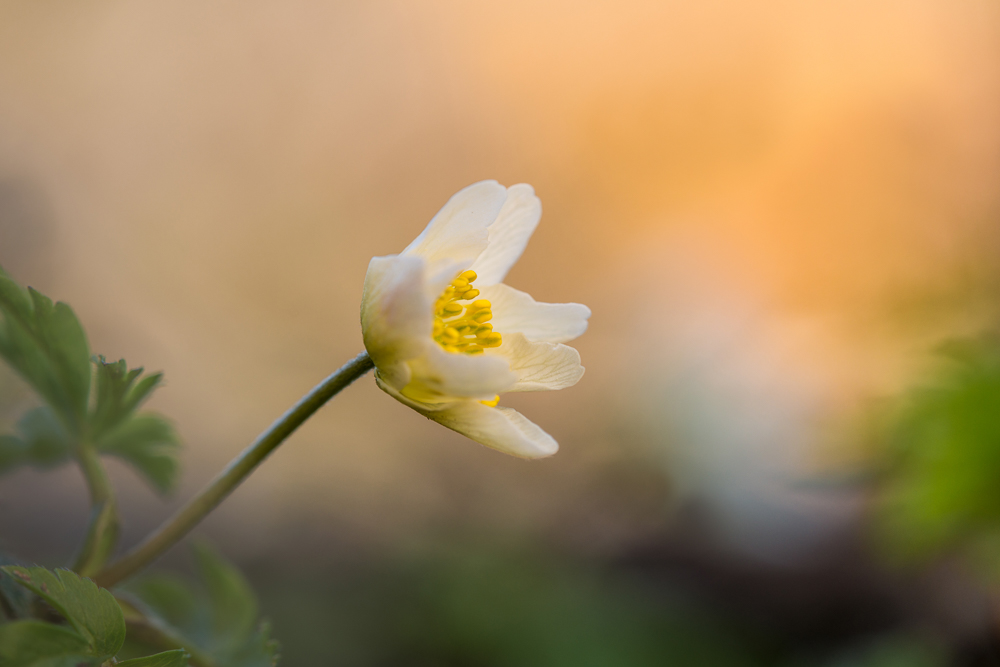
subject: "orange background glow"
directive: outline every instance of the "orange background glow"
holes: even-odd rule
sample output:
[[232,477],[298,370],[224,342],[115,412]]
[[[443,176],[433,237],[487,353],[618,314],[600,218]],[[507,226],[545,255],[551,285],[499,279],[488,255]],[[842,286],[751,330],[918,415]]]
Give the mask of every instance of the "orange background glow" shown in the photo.
[[[167,384],[151,405],[174,419],[185,443],[183,487],[166,508],[120,465],[112,471],[125,490],[126,542],[136,540],[309,388],[362,348],[357,311],[368,260],[402,250],[453,192],[479,179],[532,183],[544,204],[542,224],[508,282],[544,301],[580,301],[593,309],[590,331],[577,342],[588,374],[574,389],[510,400],[561,442],[558,456],[528,464],[476,446],[392,401],[367,378],[324,409],[214,515],[204,530],[239,545],[244,555],[272,550],[283,540],[407,540],[440,523],[556,534],[592,550],[646,530],[671,497],[654,484],[622,491],[613,471],[637,461],[660,460],[662,419],[694,373],[711,409],[735,409],[714,401],[714,386],[753,416],[752,396],[807,396],[808,406],[791,408],[796,454],[768,453],[801,472],[843,457],[820,432],[865,401],[893,390],[920,365],[919,354],[942,333],[973,330],[992,313],[979,295],[996,277],[1000,187],[1000,7],[990,1],[896,0],[801,3],[713,0],[706,2],[299,2],[0,3],[0,181],[6,184],[8,217],[0,225],[0,261],[16,278],[74,306],[96,352],[166,372]],[[47,485],[36,510],[65,518],[67,534],[82,534],[84,509],[57,515],[55,507],[85,494],[75,470],[51,476],[27,472],[2,480],[0,520],[10,535],[28,530],[14,514],[16,492]],[[721,450],[716,456],[756,459],[766,454]]]

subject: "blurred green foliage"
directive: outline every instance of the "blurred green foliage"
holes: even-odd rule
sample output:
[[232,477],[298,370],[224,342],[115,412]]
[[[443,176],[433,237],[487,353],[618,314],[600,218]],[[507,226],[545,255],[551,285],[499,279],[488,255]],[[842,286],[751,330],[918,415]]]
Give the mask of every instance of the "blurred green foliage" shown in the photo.
[[108,363],[103,356],[92,357],[85,332],[70,307],[63,303],[57,303],[31,288],[24,289],[0,268],[0,355],[38,394],[47,404],[28,412],[17,422],[16,433],[0,435],[0,473],[23,465],[50,468],[70,461],[80,443],[86,441],[102,453],[123,459],[139,472],[161,493],[167,493],[175,486],[179,470],[177,458],[179,443],[172,424],[160,415],[136,412],[141,405],[162,382],[162,373],[142,377],[143,368],[128,369],[125,359]]
[[[827,661],[822,662],[823,667],[946,667],[950,662],[944,649],[934,641],[910,635],[890,635],[884,637],[880,637],[856,647],[845,649],[842,653]],[[816,667],[817,662],[794,663],[788,667]]]
[[179,443],[172,425],[162,417],[152,414],[136,414],[136,410],[162,382],[163,374],[157,373],[141,378],[144,368],[129,369],[124,359],[109,363],[100,355],[95,361],[96,369],[95,399],[89,422],[90,435],[99,451],[122,459],[136,468],[160,493],[167,493],[175,486],[179,471],[177,456]]
[[7,566],[3,568],[3,572],[49,604],[64,617],[89,646],[89,653],[102,660],[115,656],[125,639],[125,627],[122,611],[110,592],[104,589],[99,589],[91,580],[82,578],[69,570],[57,570],[52,572],[40,567]]
[[366,568],[345,566],[351,577],[299,568],[287,569],[259,583],[266,604],[274,616],[289,664],[307,664],[319,656],[337,656],[336,664],[345,666],[554,667],[687,665],[740,667],[761,664],[755,657],[756,648],[741,638],[739,631],[700,609],[696,601],[680,595],[668,601],[646,589],[644,583],[573,559],[496,546],[452,546],[446,550],[381,562]]
[[[277,663],[276,643],[269,638],[267,626],[259,623],[256,599],[240,572],[205,546],[196,551],[204,592],[191,589],[184,582],[148,582],[127,602],[76,573],[98,572],[104,557],[88,571],[97,544],[109,554],[117,538],[117,517],[113,490],[95,454],[117,456],[133,466],[158,492],[165,493],[174,488],[179,470],[177,437],[170,422],[158,415],[138,412],[140,406],[162,382],[162,374],[143,375],[143,368],[129,369],[125,361],[108,362],[103,356],[91,357],[85,332],[71,309],[30,288],[22,289],[0,268],[0,357],[32,387],[45,404],[22,414],[13,433],[0,435],[0,474],[25,465],[48,468],[77,459],[85,473],[93,500],[91,528],[75,571],[19,566],[1,555],[0,594],[0,667],[88,667],[133,657],[119,664],[131,667],[182,667],[190,662],[198,667],[271,667]],[[134,650],[145,641],[144,650]]]
[[189,654],[182,649],[174,649],[176,650],[167,651],[148,656],[140,657],[118,662],[116,663],[117,667],[187,667]]
[[[278,643],[270,638],[270,625],[260,619],[258,602],[250,586],[239,570],[206,545],[197,545],[194,550],[200,586],[193,586],[183,578],[165,574],[147,575],[124,587],[124,599],[134,608],[142,612],[143,623],[152,625],[190,650],[199,659],[199,663],[222,667],[272,667],[278,660]],[[127,648],[125,654],[146,652],[149,648],[139,643]]]
[[[918,562],[952,549],[969,550],[1000,532],[1000,494],[996,483],[1000,478],[1000,336],[992,335],[951,342],[940,348],[943,363],[930,382],[908,394],[886,428],[889,460],[877,530],[880,538],[894,556],[907,561]],[[1000,563],[1000,551],[994,551],[995,557]]]
[[[262,578],[266,605],[277,618],[291,664],[433,667],[572,667],[688,665],[731,667],[778,665],[789,667],[942,667],[949,664],[945,650],[932,642],[893,632],[819,657],[794,656],[678,590],[615,571],[599,563],[543,553],[534,548],[446,545],[445,550],[328,573],[301,568],[293,555],[275,574]],[[114,656],[122,667],[272,667],[279,657],[256,597],[241,572],[207,547],[195,548],[199,584],[164,574],[145,576],[112,594],[67,570],[5,567],[0,578],[0,667],[94,666]],[[994,493],[1000,474],[1000,337],[993,335],[951,343],[942,348],[944,362],[929,383],[907,393],[881,432],[889,453],[875,530],[896,556],[918,562],[958,548],[1000,575],[1000,494]],[[0,473],[26,464],[46,469],[72,460],[82,440],[133,465],[161,494],[175,487],[178,471],[176,434],[167,419],[137,410],[162,382],[162,374],[143,375],[143,369],[91,356],[84,331],[69,307],[18,285],[0,269],[0,355],[46,402],[20,416],[13,433],[0,435]]]
[[[14,618],[0,624],[0,664],[4,667],[94,667],[112,659],[121,649],[126,637],[126,626],[122,609],[109,591],[99,588],[91,581],[65,569],[51,571],[41,567],[5,566],[0,571],[0,581],[7,580],[2,590],[8,595],[11,582],[29,591],[58,615],[60,619]],[[187,662],[187,652],[175,650],[168,653],[146,657],[128,667],[182,667]],[[13,608],[9,602],[3,606],[8,615]]]
[[82,327],[70,307],[63,303],[55,303],[32,288],[23,289],[0,268],[0,313],[4,314],[0,333],[0,356],[26,380],[63,420],[68,431],[76,433],[82,432],[87,410],[91,380],[90,355],[87,339]]

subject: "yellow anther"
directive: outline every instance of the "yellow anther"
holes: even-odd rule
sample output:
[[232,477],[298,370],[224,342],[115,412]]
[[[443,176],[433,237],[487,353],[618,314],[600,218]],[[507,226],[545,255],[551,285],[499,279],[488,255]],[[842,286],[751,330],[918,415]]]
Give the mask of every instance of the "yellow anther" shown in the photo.
[[500,397],[498,393],[493,399],[489,400],[483,400],[479,402],[489,407],[495,407],[499,404]]
[[[434,305],[433,339],[447,352],[475,355],[483,354],[486,348],[493,348],[501,345],[503,336],[493,331],[493,326],[489,322],[493,315],[491,302],[486,299],[475,299],[480,295],[480,291],[472,286],[472,282],[478,278],[474,271],[468,270],[456,277],[449,286],[445,288]],[[471,304],[463,305],[459,301],[474,300]],[[487,400],[486,404],[497,405]]]
[[480,343],[484,347],[497,347],[501,345],[502,341],[502,335],[499,333],[493,332],[484,337]]

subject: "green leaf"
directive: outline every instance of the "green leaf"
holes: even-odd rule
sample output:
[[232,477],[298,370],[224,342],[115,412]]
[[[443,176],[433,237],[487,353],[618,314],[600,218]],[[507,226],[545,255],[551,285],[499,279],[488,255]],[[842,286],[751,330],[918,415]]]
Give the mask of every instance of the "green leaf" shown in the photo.
[[1000,530],[1000,497],[996,492],[996,481],[1000,476],[1000,338],[985,336],[980,338],[952,341],[938,351],[952,361],[940,370],[928,385],[909,392],[888,429],[891,459],[881,510],[883,536],[903,559],[922,558],[952,546],[968,545],[981,537]]
[[212,631],[207,600],[202,599],[182,578],[160,573],[155,573],[143,577],[129,584],[128,589],[133,593],[159,618],[189,640],[196,646],[204,648],[212,644]]
[[44,406],[29,411],[22,416],[17,425],[18,436],[8,435],[0,437],[0,472],[21,465],[32,465],[42,468],[50,468],[66,462],[71,457],[72,441],[63,424],[50,407]]
[[[168,493],[175,487],[179,470],[178,458],[179,442],[172,425],[161,416],[135,413],[139,407],[162,382],[163,374],[156,373],[143,377],[143,368],[129,369],[124,359],[109,363],[103,356],[93,358],[96,369],[92,370],[89,348],[83,329],[70,308],[62,303],[56,303],[32,289],[23,290],[0,268],[0,355],[36,389],[49,405],[28,413],[18,425],[18,434],[0,436],[0,472],[24,464],[48,467],[64,462],[84,437],[103,453],[119,457],[134,467],[161,493]],[[88,406],[92,375],[96,377],[92,410]]]
[[225,650],[232,650],[246,642],[252,634],[258,610],[255,596],[248,583],[239,571],[231,564],[205,545],[195,545],[195,555],[200,575],[208,591],[212,612],[212,627],[216,642]]
[[149,656],[132,659],[117,663],[117,667],[186,667],[188,655],[186,651],[179,649],[164,652]]
[[17,582],[42,598],[66,618],[79,634],[87,640],[91,653],[101,661],[114,656],[122,646],[125,638],[125,624],[122,610],[109,591],[97,587],[91,580],[82,578],[68,570],[61,569],[53,572],[40,567],[29,567],[7,566],[0,569],[15,578]]
[[26,292],[0,269],[0,313],[3,317],[0,327],[0,354],[46,401],[57,413],[69,429],[77,434],[81,431],[87,411],[91,377],[89,346],[83,329],[70,307],[62,302],[54,304],[49,298],[30,288]]
[[[12,576],[0,570],[0,618],[5,617],[10,620],[27,617],[29,615],[30,593],[17,583]],[[0,567],[7,565],[17,565],[18,563],[5,555],[0,554]]]
[[46,343],[61,381],[67,389],[79,414],[86,412],[91,380],[90,353],[88,342],[83,328],[72,309],[66,303],[58,302],[53,305],[51,300],[30,287],[29,292],[33,300],[42,340]]
[[100,452],[118,457],[130,464],[146,477],[158,491],[165,494],[173,490],[177,481],[179,470],[178,454],[180,447],[176,433],[171,423],[162,417],[152,414],[140,414],[129,417],[115,427],[98,438],[94,443]]
[[0,267],[0,303],[2,303],[4,308],[19,317],[26,319],[30,318],[32,310],[31,302],[26,293],[20,286],[16,284],[4,270]]
[[256,598],[245,579],[235,567],[205,545],[195,547],[197,568],[204,584],[204,591],[197,591],[176,578],[162,575],[148,576],[130,585],[129,589],[138,597],[161,622],[170,627],[192,647],[204,651],[221,667],[271,667],[278,662],[278,643],[270,638],[269,624],[257,620],[258,606]]
[[24,444],[26,459],[32,464],[43,467],[51,467],[59,464],[70,458],[72,447],[70,437],[62,423],[50,408],[43,406],[27,412],[18,422],[17,429]]
[[93,359],[96,366],[96,395],[94,408],[89,418],[89,434],[96,447],[103,453],[119,457],[134,467],[161,493],[168,493],[175,487],[179,470],[178,455],[179,443],[172,425],[165,418],[152,414],[135,414],[135,410],[142,404],[162,381],[162,373],[156,373],[141,379],[143,368],[128,369],[125,359],[108,363],[103,356]]
[[39,667],[43,665],[63,664],[63,661],[74,664],[81,661],[92,662],[93,658],[85,657],[90,648],[86,639],[72,629],[36,620],[24,620],[0,626],[0,664],[4,667]]
[[229,663],[235,667],[275,667],[279,660],[279,643],[270,637],[270,624],[264,620],[260,625],[257,631],[250,637],[249,641],[236,651]]
[[96,366],[96,396],[95,405],[89,421],[91,433],[99,435],[115,427],[131,415],[162,381],[163,373],[156,373],[136,382],[145,370],[141,367],[129,370],[124,359],[109,363],[102,355],[94,358]]

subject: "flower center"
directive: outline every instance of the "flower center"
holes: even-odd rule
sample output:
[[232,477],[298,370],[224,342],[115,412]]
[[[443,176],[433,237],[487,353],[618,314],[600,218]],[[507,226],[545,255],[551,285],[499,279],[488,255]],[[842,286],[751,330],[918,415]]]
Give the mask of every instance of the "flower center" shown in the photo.
[[454,279],[437,300],[434,306],[433,339],[446,351],[451,353],[482,354],[486,348],[500,347],[502,340],[501,334],[493,331],[493,325],[488,322],[493,317],[490,300],[475,298],[481,293],[472,286],[478,275],[473,271],[467,270]]

